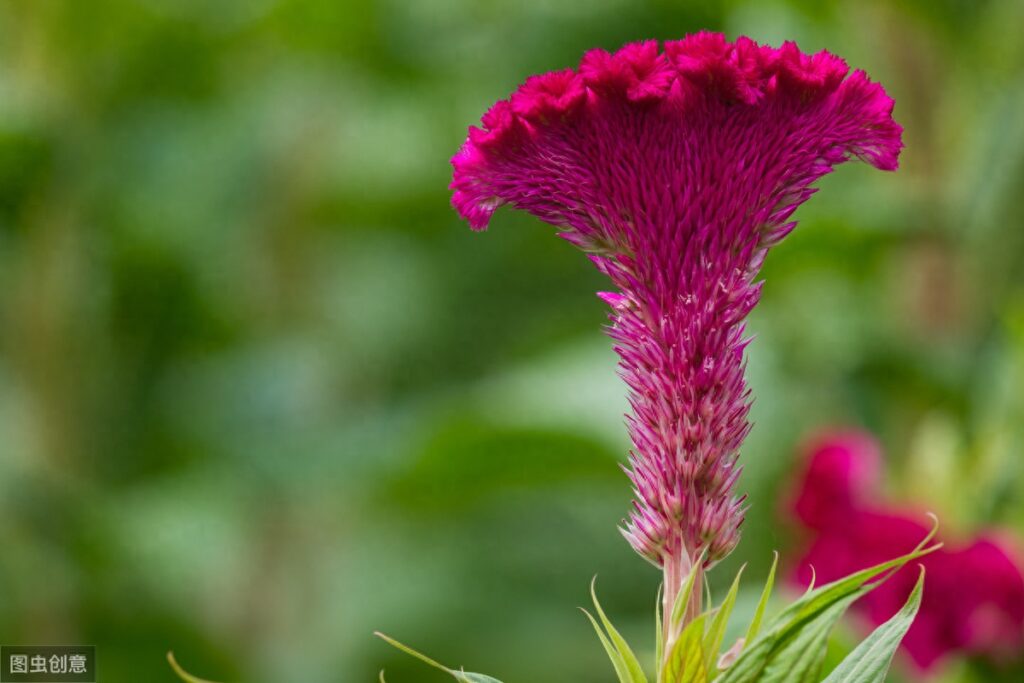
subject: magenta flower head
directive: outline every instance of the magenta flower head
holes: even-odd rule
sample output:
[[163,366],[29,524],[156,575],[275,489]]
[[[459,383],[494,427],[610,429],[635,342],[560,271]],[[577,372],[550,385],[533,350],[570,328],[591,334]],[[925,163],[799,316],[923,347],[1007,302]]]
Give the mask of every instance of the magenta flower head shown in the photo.
[[736,545],[744,515],[742,498],[735,495],[738,450],[749,430],[750,394],[744,378],[745,318],[758,301],[761,287],[755,279],[767,252],[796,226],[790,216],[813,192],[812,183],[843,161],[858,157],[881,169],[896,169],[902,130],[892,119],[893,101],[861,71],[849,72],[844,60],[825,52],[807,55],[790,42],[775,50],[743,37],[731,44],[720,34],[703,32],[663,45],[653,41],[631,44],[612,54],[599,49],[587,52],[578,68],[534,76],[489,110],[453,159],[452,204],[474,229],[483,230],[497,207],[508,203],[560,228],[561,236],[585,251],[618,290],[599,295],[612,307],[610,329],[633,411],[627,423],[633,445],[628,473],[635,490],[635,506],[623,531],[635,551],[665,570],[667,599],[701,556],[705,568],[726,556]]

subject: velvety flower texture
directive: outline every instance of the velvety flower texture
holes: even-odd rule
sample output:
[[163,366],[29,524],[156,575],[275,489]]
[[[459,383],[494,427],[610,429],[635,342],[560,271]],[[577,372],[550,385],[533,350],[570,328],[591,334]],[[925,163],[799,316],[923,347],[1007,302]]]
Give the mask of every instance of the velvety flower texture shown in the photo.
[[496,207],[509,203],[561,228],[561,236],[585,251],[619,291],[600,294],[611,307],[610,328],[633,410],[627,424],[633,444],[629,471],[637,499],[623,533],[638,553],[665,569],[667,598],[703,552],[708,566],[728,554],[737,542],[744,507],[733,491],[739,472],[736,454],[747,433],[750,396],[744,377],[744,319],[759,299],[760,284],[754,281],[768,249],[795,228],[791,213],[815,191],[809,185],[845,160],[858,157],[883,170],[896,168],[902,129],[891,119],[893,101],[861,71],[849,72],[845,61],[826,52],[804,55],[792,42],[775,49],[742,37],[732,44],[719,34],[704,32],[659,46],[655,40],[628,45],[613,54],[600,50],[588,51],[577,68],[535,76],[489,110],[453,159],[452,204],[474,229],[484,229]]
[[[946,539],[945,547],[916,561],[880,585],[857,603],[856,608],[874,624],[882,624],[900,609],[916,582],[918,563],[926,568],[926,584],[919,612],[901,646],[919,670],[933,670],[950,654],[980,655],[996,662],[1020,658],[1024,644],[1024,575],[1007,536],[989,533],[958,541]],[[821,436],[809,445],[809,457],[792,503],[792,513],[810,532],[808,543],[792,577],[799,585],[807,585],[814,575],[818,583],[829,582],[911,550],[927,535],[932,525],[924,512],[911,508],[888,505],[878,499],[881,486],[881,455],[876,443],[867,435],[857,432],[838,432]]]

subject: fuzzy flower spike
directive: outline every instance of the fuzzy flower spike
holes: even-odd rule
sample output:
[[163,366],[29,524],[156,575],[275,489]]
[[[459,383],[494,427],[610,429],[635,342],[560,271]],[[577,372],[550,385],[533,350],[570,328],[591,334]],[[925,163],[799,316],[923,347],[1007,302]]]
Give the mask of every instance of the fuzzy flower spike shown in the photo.
[[[857,157],[882,170],[896,169],[902,128],[892,120],[893,101],[861,71],[849,72],[845,61],[825,51],[808,56],[790,42],[775,50],[743,37],[731,44],[720,34],[703,32],[659,46],[656,40],[631,44],[612,54],[599,49],[586,53],[579,67],[531,77],[507,100],[496,102],[453,159],[452,204],[474,229],[483,230],[497,207],[508,203],[558,227],[563,237],[583,250],[619,291],[599,294],[611,307],[609,334],[614,341],[633,413],[626,420],[633,445],[627,472],[634,486],[635,503],[622,532],[637,552],[665,570],[665,604],[671,607],[689,571],[702,571],[727,555],[736,546],[745,510],[735,491],[738,449],[749,431],[750,394],[744,378],[745,318],[759,300],[761,283],[754,281],[768,250],[796,227],[790,216],[814,191],[810,186],[839,163]],[[693,615],[700,611],[700,581],[689,604]]]

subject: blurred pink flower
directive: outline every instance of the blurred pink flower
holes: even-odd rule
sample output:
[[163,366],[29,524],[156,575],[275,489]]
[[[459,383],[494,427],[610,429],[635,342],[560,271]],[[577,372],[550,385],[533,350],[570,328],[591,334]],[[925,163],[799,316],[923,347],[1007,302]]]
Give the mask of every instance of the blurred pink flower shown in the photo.
[[[898,508],[879,501],[881,456],[878,446],[870,436],[859,432],[838,432],[816,439],[808,450],[809,456],[792,501],[791,513],[811,534],[792,579],[806,587],[814,575],[818,583],[826,583],[911,550],[926,536],[932,524],[923,511],[909,507]],[[1024,578],[1011,541],[994,534],[981,534],[962,543],[946,541],[946,547],[917,561],[928,570],[920,612],[901,646],[921,671],[935,669],[945,657],[956,654],[981,655],[997,663],[1020,657],[1024,641]],[[873,624],[881,624],[900,609],[917,580],[917,568],[907,566],[856,604],[859,611]]]
[[[749,430],[750,393],[744,378],[745,318],[760,298],[761,283],[754,281],[768,251],[795,227],[791,214],[816,191],[809,186],[839,163],[856,157],[884,170],[896,168],[902,129],[892,120],[893,101],[861,71],[849,72],[844,60],[825,52],[807,56],[790,42],[776,50],[742,37],[732,44],[720,34],[704,32],[666,43],[662,52],[656,40],[631,44],[614,53],[592,49],[578,67],[531,77],[509,98],[493,105],[453,159],[452,204],[474,229],[484,229],[498,205],[511,204],[561,228],[561,236],[583,250],[619,290],[599,295],[611,306],[609,333],[615,343],[633,414],[626,419],[633,445],[628,472],[636,499],[623,533],[636,551],[665,570],[665,603],[670,606],[681,583],[702,554],[710,566],[735,548],[743,518],[743,501],[734,494],[739,448]],[[691,605],[700,607],[700,580]]]
[[798,519],[811,529],[822,530],[841,524],[860,503],[868,499],[879,487],[881,474],[881,455],[875,441],[869,436],[858,432],[848,431],[831,433],[811,448],[812,456],[807,463],[804,478],[804,485],[800,487],[793,501],[793,509]]

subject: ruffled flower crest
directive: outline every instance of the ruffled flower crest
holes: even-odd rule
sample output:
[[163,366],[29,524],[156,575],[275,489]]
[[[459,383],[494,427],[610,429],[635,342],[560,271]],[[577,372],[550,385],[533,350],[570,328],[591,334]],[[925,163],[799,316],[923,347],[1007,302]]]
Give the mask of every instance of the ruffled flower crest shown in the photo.
[[777,49],[743,38],[731,43],[720,34],[703,32],[663,45],[650,41],[628,45],[614,53],[592,49],[577,68],[531,77],[508,100],[495,103],[453,159],[452,204],[475,230],[485,229],[496,207],[509,203],[559,227],[562,236],[585,251],[620,291],[601,294],[612,307],[610,333],[621,359],[620,372],[630,389],[629,432],[634,445],[628,470],[637,500],[623,532],[636,550],[657,565],[674,562],[684,569],[703,552],[710,565],[735,547],[743,517],[742,502],[731,493],[740,471],[735,458],[750,427],[747,418],[750,399],[744,376],[744,319],[759,299],[761,285],[754,281],[768,249],[796,227],[790,216],[813,192],[812,183],[843,161],[856,157],[884,170],[896,168],[902,128],[892,120],[893,102],[878,85],[828,52],[806,55],[790,42]]

